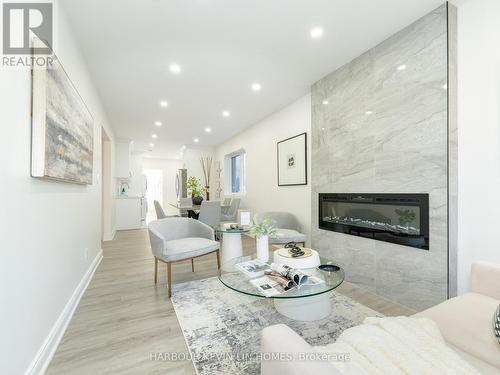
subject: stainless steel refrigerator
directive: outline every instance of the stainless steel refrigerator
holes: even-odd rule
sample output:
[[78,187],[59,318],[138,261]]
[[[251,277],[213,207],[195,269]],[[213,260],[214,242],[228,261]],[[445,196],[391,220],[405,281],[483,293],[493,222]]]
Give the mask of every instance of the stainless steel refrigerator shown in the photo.
[[181,198],[187,198],[187,169],[178,169],[176,176],[175,187],[176,187],[177,201],[179,202]]

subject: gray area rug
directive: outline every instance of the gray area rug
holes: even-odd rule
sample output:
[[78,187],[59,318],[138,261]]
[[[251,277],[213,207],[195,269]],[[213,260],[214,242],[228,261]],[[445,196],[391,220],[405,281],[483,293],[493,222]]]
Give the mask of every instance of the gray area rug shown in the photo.
[[368,316],[381,316],[379,313],[336,292],[331,293],[332,313],[328,318],[312,322],[300,322],[286,318],[276,311],[271,300],[244,295],[226,287],[215,277],[206,279],[174,285],[172,301],[196,370],[199,375],[225,375],[230,374],[253,375],[260,374],[260,362],[255,358],[260,350],[260,334],[263,328],[272,325],[282,323],[287,325],[303,337],[310,345],[325,345],[336,340],[339,335],[346,329],[359,324]]

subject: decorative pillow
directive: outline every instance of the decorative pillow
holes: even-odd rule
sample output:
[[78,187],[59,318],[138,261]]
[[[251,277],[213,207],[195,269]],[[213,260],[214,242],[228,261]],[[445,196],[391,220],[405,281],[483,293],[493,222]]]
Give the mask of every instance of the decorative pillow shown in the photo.
[[495,335],[500,343],[500,305],[499,305],[496,310],[493,317],[493,330]]

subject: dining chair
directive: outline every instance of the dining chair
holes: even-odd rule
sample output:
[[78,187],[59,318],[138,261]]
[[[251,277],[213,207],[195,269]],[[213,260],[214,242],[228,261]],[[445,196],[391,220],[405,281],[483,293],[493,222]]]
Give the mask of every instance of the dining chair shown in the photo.
[[213,228],[217,227],[220,223],[221,217],[221,206],[220,201],[203,201],[201,205],[198,220],[208,225]]
[[222,204],[221,212],[224,214],[227,214],[231,202],[231,198],[225,198]]
[[219,242],[214,240],[214,230],[209,226],[195,219],[179,217],[174,217],[154,221],[149,224],[148,229],[152,252],[154,257],[154,283],[157,284],[158,272],[158,261],[166,263],[167,269],[168,297],[170,298],[172,294],[172,264],[178,262],[187,260],[191,260],[192,270],[194,273],[194,258],[213,253],[216,253],[217,266],[220,270],[220,265]]
[[261,223],[265,218],[269,219],[270,223],[277,228],[278,232],[275,236],[269,236],[269,244],[285,244],[289,242],[302,243],[304,247],[307,239],[306,234],[301,233],[301,227],[295,215],[287,212],[262,212],[264,213],[259,213],[254,216],[254,221],[257,223]]
[[[183,207],[189,206],[188,207],[192,206],[192,198],[180,198],[179,201],[179,207]],[[181,208],[179,210],[180,215],[183,217],[188,217],[189,215],[189,211]]]
[[228,221],[235,222],[237,221],[237,217],[238,211],[240,204],[240,199],[238,198],[234,198],[231,200],[231,204],[229,208],[227,213],[225,213],[221,214],[221,221]]
[[154,205],[156,213],[157,219],[162,219],[167,217],[167,216],[164,211],[160,203],[156,200],[154,200]]

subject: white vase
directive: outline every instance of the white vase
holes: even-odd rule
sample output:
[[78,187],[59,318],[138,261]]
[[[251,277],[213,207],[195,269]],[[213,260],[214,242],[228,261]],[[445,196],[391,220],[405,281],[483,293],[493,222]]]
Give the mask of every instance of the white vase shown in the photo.
[[261,236],[256,238],[257,256],[258,259],[263,262],[267,262],[269,259],[269,242],[268,237],[266,234],[265,236]]

